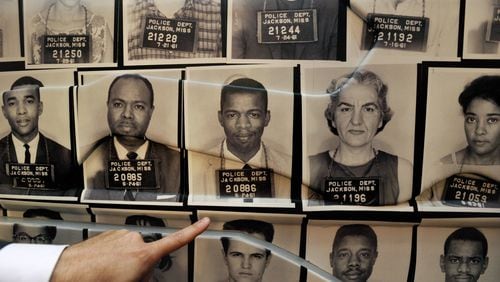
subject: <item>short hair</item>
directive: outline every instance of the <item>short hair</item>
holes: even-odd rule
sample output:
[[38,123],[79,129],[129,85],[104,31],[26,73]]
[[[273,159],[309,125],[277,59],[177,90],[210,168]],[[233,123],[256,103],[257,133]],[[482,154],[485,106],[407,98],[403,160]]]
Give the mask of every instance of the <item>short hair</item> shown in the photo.
[[479,98],[489,101],[493,103],[500,107],[500,76],[496,75],[484,75],[475,79],[464,87],[464,89],[459,96],[458,101],[462,108],[463,113],[465,114],[469,105],[474,99]]
[[145,77],[141,75],[137,74],[124,74],[114,78],[114,79],[111,83],[108,90],[108,96],[107,100],[109,103],[109,100],[112,88],[116,85],[115,84],[121,80],[131,79],[132,80],[137,80],[142,81],[145,85],[150,95],[150,103],[152,107],[154,104],[154,92],[153,87],[150,81]]
[[333,79],[330,83],[329,87],[325,91],[330,94],[330,102],[327,107],[324,114],[331,132],[338,136],[338,131],[336,127],[333,126],[334,116],[335,111],[338,104],[339,98],[343,90],[347,87],[358,84],[372,87],[377,92],[378,102],[382,115],[382,126],[378,128],[376,133],[382,131],[387,123],[391,120],[393,113],[387,102],[387,98],[388,86],[383,82],[379,76],[372,72],[367,70],[360,69],[336,79]]
[[164,222],[161,218],[154,217],[146,215],[131,215],[126,218],[125,223],[127,225],[138,225],[138,222],[143,221],[148,222],[151,226],[160,227],[166,227],[166,226]]
[[[56,226],[36,226],[42,228],[43,228],[46,234],[50,239],[51,241],[55,239],[57,233],[57,229]],[[19,226],[23,226],[21,225],[23,224],[15,223],[13,225],[13,235],[15,235],[17,233]]]
[[[262,234],[267,242],[272,242],[274,237],[274,228],[272,224],[264,221],[247,219],[238,219],[240,220],[235,220],[224,223],[223,230],[229,230],[240,231],[245,232],[249,234]],[[223,248],[225,254],[227,254],[229,247],[229,237],[221,237],[221,241]],[[266,250],[266,256],[269,256],[271,250]]]
[[444,246],[444,255],[448,255],[449,248],[452,241],[460,240],[465,241],[470,241],[477,242],[481,243],[482,249],[482,254],[484,259],[487,256],[488,246],[487,240],[483,233],[477,229],[473,227],[464,227],[456,230],[449,235],[446,240]]
[[28,218],[43,217],[50,219],[57,220],[63,220],[59,212],[54,211],[47,209],[39,208],[37,209],[29,209],[24,212],[23,215],[24,218]]
[[[125,223],[127,225],[137,225],[141,221],[148,222],[151,226],[158,227],[166,227],[166,225],[161,218],[154,217],[146,215],[131,215],[126,218]],[[173,263],[170,254],[166,254],[159,262],[158,267],[162,272],[164,272],[170,269]],[[163,237],[161,233],[151,233],[154,239],[154,241],[159,240]]]
[[268,101],[268,94],[266,88],[259,82],[253,79],[244,77],[246,78],[239,78],[232,81],[230,83],[223,86],[221,91],[220,108],[222,111],[224,102],[230,95],[242,93],[249,93],[257,95],[262,99],[264,103],[265,109],[267,109]]
[[377,236],[373,229],[369,226],[364,224],[351,224],[349,225],[344,225],[340,227],[337,231],[332,244],[332,253],[336,249],[343,239],[348,236],[360,236],[364,237],[368,240],[370,245],[372,245],[377,251]]
[[[35,92],[35,95],[39,101],[40,99],[40,93],[39,88],[44,86],[42,82],[39,80],[31,76],[23,76],[14,81],[15,82],[11,85],[10,90],[16,90],[14,89],[20,86],[27,86],[32,85],[37,87],[34,88]],[[5,98],[7,91],[3,92],[2,99],[3,101]]]

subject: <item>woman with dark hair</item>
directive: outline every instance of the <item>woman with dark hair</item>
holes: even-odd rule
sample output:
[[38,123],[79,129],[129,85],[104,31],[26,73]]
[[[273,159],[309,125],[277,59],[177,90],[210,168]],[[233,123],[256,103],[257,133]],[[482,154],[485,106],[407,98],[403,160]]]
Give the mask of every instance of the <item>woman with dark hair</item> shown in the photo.
[[441,159],[442,164],[453,164],[461,166],[466,165],[500,165],[500,76],[480,76],[467,85],[459,96],[458,101],[461,106],[464,117],[464,129],[466,138],[468,145],[464,148],[458,151],[448,155]]
[[[31,21],[31,26],[30,51],[31,55],[28,59],[28,64],[67,63],[104,63],[113,61],[113,39],[107,23],[103,17],[95,14],[86,7],[81,0],[49,0],[47,7],[38,13]],[[77,43],[84,43],[85,46],[80,47],[79,52],[66,52],[67,50],[72,51],[78,51],[75,49],[63,49],[45,48],[49,45],[47,37],[56,35],[67,36],[85,36],[89,38]]]
[[[330,95],[330,102],[325,112],[328,125],[333,134],[339,136],[339,146],[330,150],[310,157],[310,199],[322,200],[326,203],[373,205],[387,205],[409,200],[411,194],[412,166],[408,161],[373,147],[373,140],[376,134],[383,130],[385,126],[390,120],[393,114],[387,102],[387,87],[375,73],[365,70],[356,70],[355,72],[332,81],[327,91]],[[370,185],[366,186],[359,184],[361,180],[370,181]],[[360,191],[360,185],[364,187],[369,191]]]

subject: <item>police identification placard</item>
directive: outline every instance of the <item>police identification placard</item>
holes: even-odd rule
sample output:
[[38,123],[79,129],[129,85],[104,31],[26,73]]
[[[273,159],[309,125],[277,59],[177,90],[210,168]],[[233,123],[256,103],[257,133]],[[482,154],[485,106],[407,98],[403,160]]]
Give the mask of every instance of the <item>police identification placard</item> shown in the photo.
[[402,16],[398,15],[380,14],[369,13],[367,16],[367,20],[364,25],[363,36],[363,49],[368,50],[372,48],[381,48],[405,50],[418,51],[426,52],[429,24],[429,18],[425,17]]
[[196,50],[197,32],[197,25],[196,21],[174,19],[170,19],[162,17],[151,16],[147,16],[143,21],[141,44],[143,48],[151,48],[176,51],[195,52]]
[[500,187],[499,183],[492,180],[480,179],[456,175],[446,178],[443,196],[442,200],[444,204],[452,206],[477,207],[481,208],[488,207],[499,207],[499,192]]
[[252,199],[258,197],[264,197],[266,198],[273,197],[273,173],[272,169],[262,169],[222,169],[216,171],[219,187],[219,196],[222,197],[241,198]]
[[106,188],[111,189],[123,189],[146,190],[159,189],[158,180],[159,175],[157,169],[157,160],[151,159],[147,159],[143,160],[120,160],[108,161],[108,165],[105,176],[106,178]]
[[304,10],[291,10],[269,11],[259,11],[257,14],[257,22],[258,26],[257,31],[257,35],[258,43],[270,44],[275,43],[299,43],[314,42],[318,40],[317,21],[317,13],[316,9],[308,9]]
[[380,178],[376,177],[344,178],[346,177],[325,177],[324,186],[325,189],[323,193],[325,204],[340,205],[379,205],[379,200]]
[[91,39],[89,35],[43,35],[42,58],[42,64],[63,64],[86,63],[90,62]]
[[6,172],[8,176],[12,179],[13,188],[29,189],[40,190],[51,190],[56,189],[54,173],[54,169],[53,165],[47,164],[33,164],[11,163],[6,163]]

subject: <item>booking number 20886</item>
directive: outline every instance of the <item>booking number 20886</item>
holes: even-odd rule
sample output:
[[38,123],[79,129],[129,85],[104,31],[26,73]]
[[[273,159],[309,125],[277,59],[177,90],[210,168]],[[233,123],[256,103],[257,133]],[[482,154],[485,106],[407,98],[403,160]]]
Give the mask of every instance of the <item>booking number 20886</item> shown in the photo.
[[237,184],[229,185],[229,184],[225,186],[226,192],[227,193],[248,193],[253,192],[253,193],[257,191],[257,188],[255,184]]

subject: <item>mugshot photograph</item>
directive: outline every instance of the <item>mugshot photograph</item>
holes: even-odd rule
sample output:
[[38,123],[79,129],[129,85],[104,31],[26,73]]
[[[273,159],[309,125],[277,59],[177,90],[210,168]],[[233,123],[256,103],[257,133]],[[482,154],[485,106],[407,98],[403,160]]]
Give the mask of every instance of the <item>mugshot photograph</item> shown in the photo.
[[290,199],[290,190],[293,119],[293,76],[291,67],[213,67],[209,68],[188,68],[184,94],[185,108],[186,147],[188,151],[188,178],[190,190],[189,202],[216,205],[226,204],[237,205],[287,207],[293,206]]
[[18,6],[18,0],[0,0],[0,62],[5,61],[12,61],[21,59],[21,47],[19,23],[20,23],[19,13]]
[[34,1],[24,2],[24,27],[26,62],[26,67],[37,68],[55,65],[59,67],[63,65],[84,65],[93,64],[113,66],[113,54],[114,44],[113,40],[114,24],[114,1],[78,0],[46,0],[44,1]]
[[125,63],[130,65],[167,63],[210,62],[224,62],[222,42],[221,0],[179,0],[171,1],[149,0],[129,0],[124,2],[124,28],[124,41]]
[[0,142],[0,183],[0,193],[17,195],[13,198],[26,198],[26,196],[69,196],[76,197],[77,191],[81,185],[79,170],[73,157],[71,148],[70,111],[68,87],[45,87],[41,81],[31,76],[22,76],[13,82],[9,89],[3,92],[2,110],[4,119],[0,127],[3,133]]
[[[309,220],[307,229],[306,252],[306,259],[321,268],[331,273],[336,278],[343,282],[356,281],[362,282],[369,281],[407,281],[410,260],[412,240],[412,225],[384,223],[368,224],[364,222],[346,222],[327,220]],[[309,273],[307,281],[320,281]]]
[[[462,220],[462,222],[456,222],[457,225],[453,227],[444,227],[450,224],[440,225],[443,227],[429,226],[418,226],[416,263],[415,276],[415,281],[455,281],[490,282],[497,281],[500,274],[500,270],[497,266],[500,260],[498,239],[500,234],[499,227],[466,225],[473,223],[472,220]],[[480,221],[476,219],[475,224]]]
[[494,69],[430,68],[428,72],[426,127],[421,195],[417,198],[418,202],[422,207],[451,208],[468,208],[469,212],[475,210],[469,208],[500,208],[499,192],[500,150],[500,92],[497,87],[500,82],[500,72]]
[[390,61],[405,63],[419,62],[425,60],[457,60],[459,11],[460,5],[460,0],[351,0],[350,3],[354,18],[348,20],[348,33],[353,34],[356,38],[354,42],[349,42],[348,51],[351,60],[364,59],[363,64],[380,63],[385,64],[390,57]]
[[0,231],[0,240],[2,240],[16,243],[33,244],[74,244],[83,241],[83,233],[81,229],[71,229],[67,227],[59,228],[54,220],[45,219],[38,222],[33,221],[27,222],[26,221],[2,226],[4,230]]
[[[251,244],[239,238],[229,237],[196,239],[194,257],[194,281],[205,281],[212,282],[233,281],[237,282],[252,281],[299,281],[299,267],[281,258],[277,255],[273,255],[272,251],[264,247]],[[298,254],[300,241],[300,228],[301,216],[272,214],[227,213],[200,211],[198,215],[209,214],[212,222],[209,228],[213,230],[221,230],[227,232],[238,232],[275,245],[295,254]]]
[[338,51],[345,42],[339,42],[339,33],[343,32],[339,29],[339,17],[346,12],[340,9],[339,0],[294,0],[290,1],[280,0],[255,0],[251,1],[239,0],[231,0],[228,7],[228,56],[232,61],[245,60],[340,60]]
[[463,43],[463,58],[472,59],[500,59],[500,49],[499,45],[500,39],[500,1],[496,0],[485,0],[479,1],[467,0],[465,8],[464,42]]
[[[95,82],[78,88],[77,122],[77,145],[79,149],[79,161],[83,161],[85,189],[82,194],[83,200],[95,202],[126,201],[132,203],[155,204],[154,201],[169,202],[175,206],[180,198],[180,155],[178,147],[178,80],[143,76],[136,73],[106,77]],[[96,122],[96,120],[108,122]]]
[[356,69],[353,73],[351,68],[318,68],[304,69],[302,74],[303,116],[303,181],[304,185],[302,197],[306,207],[327,207],[331,209],[338,205],[384,206],[408,202],[412,193],[412,168],[414,135],[416,88],[416,65],[388,65],[386,66],[367,66]]
[[58,219],[67,221],[86,222],[91,222],[91,216],[88,211],[88,205],[62,203],[34,201],[13,200],[9,199],[1,199],[0,203],[7,211],[7,216],[11,218],[30,218],[53,219]]

